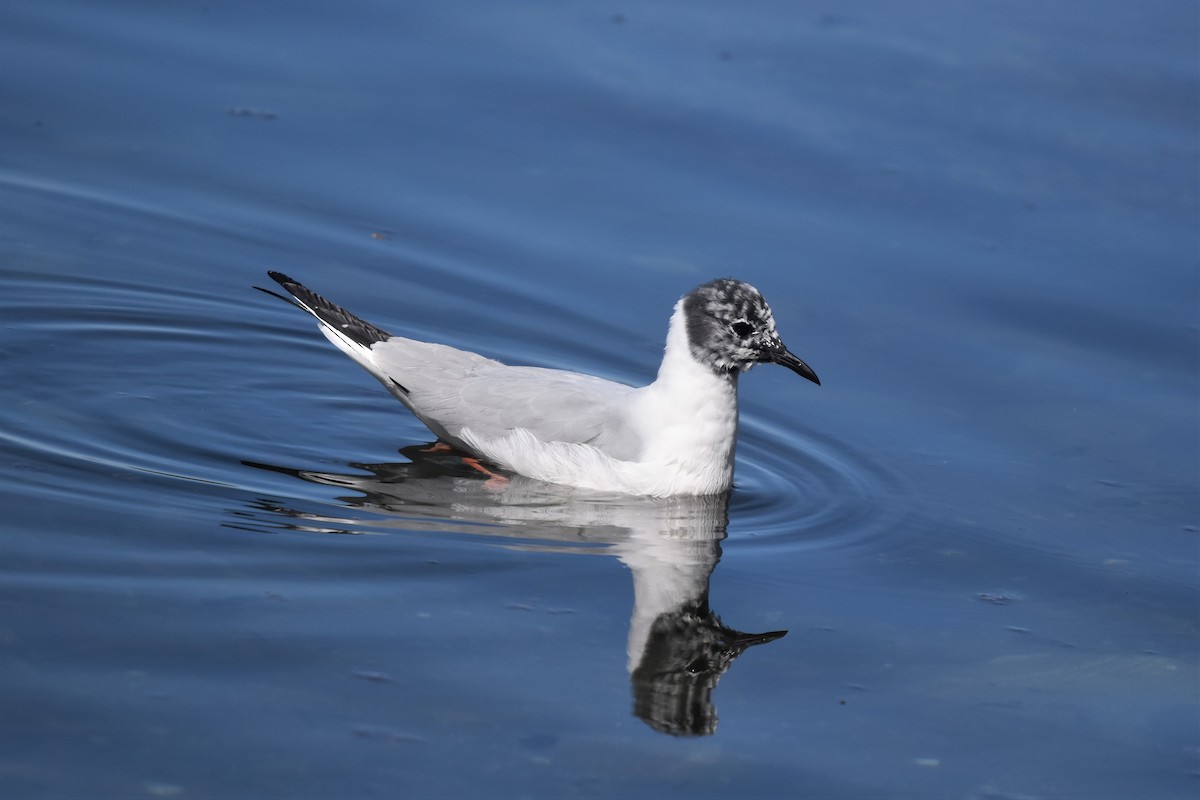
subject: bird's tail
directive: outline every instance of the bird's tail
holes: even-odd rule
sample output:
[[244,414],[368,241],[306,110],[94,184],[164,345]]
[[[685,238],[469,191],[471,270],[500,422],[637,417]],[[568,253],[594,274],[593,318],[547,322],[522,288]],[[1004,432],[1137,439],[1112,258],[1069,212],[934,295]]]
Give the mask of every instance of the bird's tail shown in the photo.
[[268,275],[284,289],[291,297],[286,297],[271,290],[255,286],[259,290],[293,304],[306,311],[318,319],[324,329],[338,337],[358,346],[369,350],[372,345],[392,338],[391,334],[358,317],[282,273],[269,270]]

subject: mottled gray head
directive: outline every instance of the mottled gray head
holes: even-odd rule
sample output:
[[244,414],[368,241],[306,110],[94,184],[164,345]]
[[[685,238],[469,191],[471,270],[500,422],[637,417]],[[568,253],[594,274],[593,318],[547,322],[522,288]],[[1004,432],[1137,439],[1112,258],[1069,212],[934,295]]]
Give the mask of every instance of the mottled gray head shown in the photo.
[[697,288],[683,298],[683,310],[691,353],[696,360],[720,373],[740,373],[759,363],[774,363],[782,365],[819,385],[816,373],[786,348],[778,335],[770,308],[758,290],[746,283],[730,278],[713,280]]

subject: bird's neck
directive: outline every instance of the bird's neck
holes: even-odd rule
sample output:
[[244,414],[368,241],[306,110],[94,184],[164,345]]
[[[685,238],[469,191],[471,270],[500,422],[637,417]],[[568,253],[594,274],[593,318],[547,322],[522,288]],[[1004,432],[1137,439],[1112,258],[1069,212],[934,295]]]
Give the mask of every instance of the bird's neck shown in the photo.
[[697,361],[692,352],[682,300],[676,306],[670,321],[664,356],[654,385],[660,385],[676,390],[682,389],[691,392],[717,391],[723,394],[727,389],[736,395],[737,372],[718,371]]
[[691,352],[681,303],[671,319],[664,356],[656,380],[642,391],[643,413],[641,417],[647,426],[644,436],[647,443],[642,460],[697,474],[692,479],[709,486],[708,491],[723,491],[731,481],[738,420],[737,399],[737,373],[721,373],[696,361]]

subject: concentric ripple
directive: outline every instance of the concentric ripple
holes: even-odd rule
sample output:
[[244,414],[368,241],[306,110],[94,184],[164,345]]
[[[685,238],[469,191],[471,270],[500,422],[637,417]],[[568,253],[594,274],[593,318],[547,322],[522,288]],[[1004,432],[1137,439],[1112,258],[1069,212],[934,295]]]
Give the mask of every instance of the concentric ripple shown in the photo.
[[743,412],[738,451],[738,469],[730,514],[735,535],[753,538],[756,545],[793,548],[833,547],[858,542],[892,528],[903,515],[897,478],[841,442],[749,410]]
[[[438,463],[415,450],[428,433],[368,380],[355,381],[356,371],[303,326],[288,328],[289,308],[272,306],[245,285],[230,297],[188,288],[148,286],[131,282],[10,272],[5,277],[0,313],[6,324],[5,359],[9,376],[0,410],[0,443],[16,467],[8,483],[14,490],[40,493],[44,498],[89,496],[112,507],[157,501],[169,490],[180,506],[202,509],[211,493],[236,494],[241,522],[296,528],[298,515],[314,520],[309,529],[367,530],[436,529],[557,541],[608,540],[618,531],[670,519],[696,519],[724,535],[725,513],[622,497],[594,497],[557,486],[518,484],[503,495],[490,491],[485,477],[458,464]],[[844,445],[749,409],[743,417],[736,484],[727,515],[733,534],[759,547],[796,548],[835,547],[881,533],[897,518],[895,479]],[[625,365],[602,361],[577,365],[584,371],[621,373]],[[520,351],[522,342],[514,341],[493,349]],[[274,463],[268,470],[247,468],[246,464]],[[395,460],[396,447],[406,450],[403,462]],[[365,455],[375,464],[355,463]]]
[[263,370],[251,367],[243,344],[249,334],[259,337],[272,333],[245,311],[245,301],[201,294],[181,287],[153,287],[97,278],[49,276],[10,272],[4,275],[0,311],[6,330],[2,354],[7,380],[0,390],[0,447],[10,452],[16,471],[9,481],[10,490],[36,490],[48,495],[105,497],[117,505],[132,501],[133,480],[183,487],[192,494],[207,487],[241,487],[233,456],[257,428],[244,403],[262,381]]

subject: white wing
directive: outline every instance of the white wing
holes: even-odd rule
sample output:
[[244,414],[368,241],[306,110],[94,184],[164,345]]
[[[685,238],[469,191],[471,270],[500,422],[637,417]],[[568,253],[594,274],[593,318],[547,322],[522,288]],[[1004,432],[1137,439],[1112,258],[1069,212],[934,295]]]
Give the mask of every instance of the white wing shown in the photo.
[[641,439],[629,421],[627,410],[633,387],[573,372],[529,367],[511,367],[480,355],[443,345],[397,337],[361,319],[281,273],[271,272],[269,276],[291,294],[296,304],[318,319],[322,333],[336,346],[370,372],[438,436],[469,451],[474,449],[461,432],[467,428],[474,440],[501,439],[518,430],[538,441],[591,445],[615,460],[635,460],[641,451]]
[[397,337],[370,347],[371,364],[393,384],[389,388],[431,429],[461,446],[469,444],[459,434],[466,427],[476,436],[488,439],[502,436],[521,428],[542,442],[587,443],[621,460],[637,458],[641,442],[629,424],[626,411],[633,387],[574,372],[531,367],[511,367],[473,353]]

